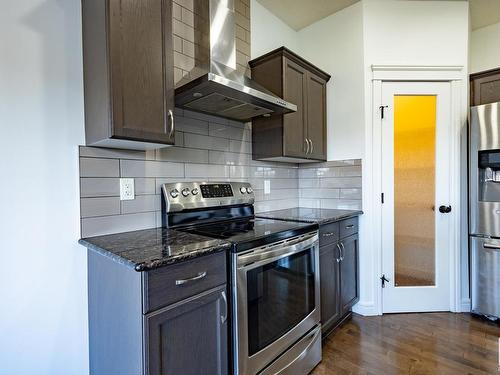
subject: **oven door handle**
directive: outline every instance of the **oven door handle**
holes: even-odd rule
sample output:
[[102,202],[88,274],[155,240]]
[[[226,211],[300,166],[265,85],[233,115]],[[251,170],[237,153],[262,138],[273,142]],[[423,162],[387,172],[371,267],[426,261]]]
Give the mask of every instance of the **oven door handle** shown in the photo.
[[237,261],[238,269],[249,269],[273,262],[279,259],[307,250],[316,244],[318,240],[318,235],[317,232],[311,234],[292,240],[288,243],[277,245],[274,250],[272,246],[254,250],[255,251],[238,256]]
[[[317,343],[321,334],[321,329],[317,328],[311,333],[309,333],[307,339],[302,340],[290,349],[287,355],[292,356],[293,354],[293,358],[291,358],[286,362],[280,361],[279,359],[272,364],[266,369],[259,374],[266,375],[275,375],[288,374],[295,370],[293,373],[295,373],[297,369],[295,365],[299,361],[303,360],[306,356],[311,355],[310,351],[313,350],[313,346]],[[318,346],[318,356],[320,355],[321,349],[321,343]]]

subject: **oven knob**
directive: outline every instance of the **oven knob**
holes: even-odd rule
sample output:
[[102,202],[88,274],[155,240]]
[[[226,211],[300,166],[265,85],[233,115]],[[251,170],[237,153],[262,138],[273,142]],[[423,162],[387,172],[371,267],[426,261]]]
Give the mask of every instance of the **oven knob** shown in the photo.
[[197,195],[199,191],[197,188],[195,188],[190,192],[194,195]]
[[247,193],[250,194],[253,192],[253,189],[250,187],[247,188]]
[[170,191],[170,196],[173,198],[177,198],[179,194],[179,191],[176,189],[174,189]]
[[240,188],[240,192],[243,194],[247,193],[247,188],[243,186],[241,187]]
[[190,193],[190,189],[188,188],[184,188],[181,192],[184,197],[187,197]]

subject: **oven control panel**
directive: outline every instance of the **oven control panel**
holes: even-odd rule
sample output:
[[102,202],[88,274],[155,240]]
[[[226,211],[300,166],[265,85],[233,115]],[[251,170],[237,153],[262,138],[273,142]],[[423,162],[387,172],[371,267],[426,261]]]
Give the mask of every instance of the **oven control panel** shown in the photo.
[[242,204],[254,204],[254,193],[250,184],[242,182],[180,182],[178,183],[167,183],[162,185],[162,192],[164,205],[163,209],[167,212],[178,212],[188,209],[192,209],[212,207],[219,207]]
[[231,197],[233,196],[233,192],[231,186],[231,184],[202,184],[204,185],[200,185],[201,192],[203,198],[212,198],[227,197]]

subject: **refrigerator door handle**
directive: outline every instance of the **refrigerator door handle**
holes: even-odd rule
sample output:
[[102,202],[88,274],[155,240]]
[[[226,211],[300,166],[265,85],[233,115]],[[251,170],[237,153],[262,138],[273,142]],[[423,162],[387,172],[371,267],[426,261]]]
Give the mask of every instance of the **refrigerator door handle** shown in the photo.
[[500,245],[496,245],[487,243],[483,243],[483,248],[488,249],[496,250],[500,250]]

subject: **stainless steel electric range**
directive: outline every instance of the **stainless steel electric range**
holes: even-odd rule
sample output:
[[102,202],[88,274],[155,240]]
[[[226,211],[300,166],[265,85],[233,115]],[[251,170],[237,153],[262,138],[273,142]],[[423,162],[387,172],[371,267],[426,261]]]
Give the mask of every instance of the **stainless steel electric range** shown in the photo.
[[230,241],[233,245],[229,257],[231,265],[230,270],[231,288],[233,373],[237,375],[256,374],[308,374],[321,360],[321,341],[319,291],[319,251],[317,227],[313,224],[254,218],[254,194],[250,184],[237,182],[182,182],[162,185],[163,225],[175,229]]

